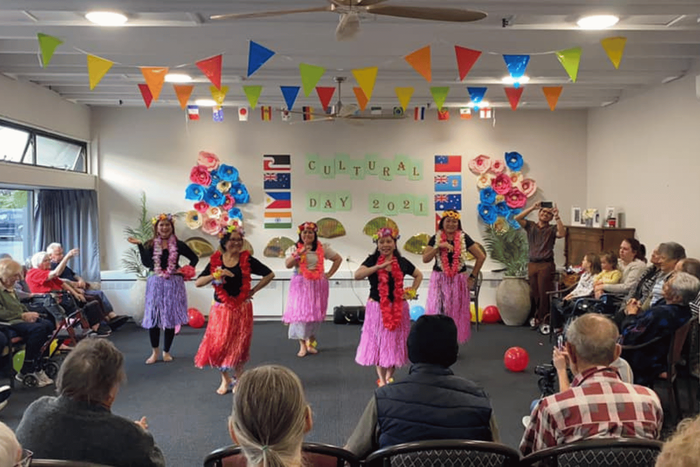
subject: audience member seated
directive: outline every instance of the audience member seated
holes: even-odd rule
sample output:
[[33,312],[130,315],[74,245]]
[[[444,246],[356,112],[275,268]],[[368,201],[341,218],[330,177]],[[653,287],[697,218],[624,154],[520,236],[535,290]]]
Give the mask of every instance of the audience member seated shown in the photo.
[[569,327],[565,347],[571,369],[575,376],[569,389],[542,399],[532,412],[530,422],[520,443],[520,449],[524,456],[547,448],[593,438],[612,438],[625,437],[655,439],[659,437],[662,428],[663,412],[659,398],[653,391],[645,387],[622,382],[617,371],[609,366],[620,356],[621,348],[616,342],[619,334],[615,323],[604,315],[589,313],[576,319]]
[[[62,272],[58,276],[62,281],[67,282],[75,289],[84,295],[86,301],[97,301],[105,315],[105,319],[112,331],[116,330],[128,321],[129,317],[117,315],[114,311],[113,306],[104,292],[87,282],[67,265],[65,265]],[[50,256],[50,270],[58,269],[64,257],[64,249],[60,243],[51,243],[47,248],[47,252]]]
[[246,371],[239,380],[233,400],[233,410],[229,422],[229,430],[232,440],[241,447],[249,467],[289,467],[302,465],[302,454],[301,449],[305,434],[311,430],[313,424],[311,409],[306,400],[301,382],[296,374],[287,368],[276,365],[265,365]]
[[17,262],[11,259],[2,259],[0,263],[0,321],[8,322],[13,332],[25,340],[25,361],[20,371],[16,376],[17,380],[22,381],[26,375],[33,374],[36,378],[40,388],[54,383],[38,366],[41,348],[55,328],[50,321],[40,318],[38,313],[28,311],[26,307],[20,302],[15,293],[14,286],[20,275],[21,267]]
[[22,458],[23,450],[15,435],[9,427],[0,421],[0,467],[15,467]]
[[661,452],[658,457],[656,463],[656,467],[696,467],[700,461],[700,444],[697,439],[700,439],[700,415],[694,418],[681,421],[678,425],[675,433],[665,442]]
[[596,275],[594,279],[595,285],[603,285],[608,284],[615,285],[619,283],[622,277],[622,275],[618,267],[618,262],[617,257],[614,252],[610,251],[611,252],[605,252],[600,255],[601,268],[601,272]]
[[658,304],[663,297],[662,287],[665,281],[674,271],[675,267],[678,262],[686,257],[685,249],[680,244],[673,242],[667,242],[659,245],[658,252],[659,268],[662,274],[656,281],[653,286],[651,293],[651,297],[642,303],[642,308],[647,309]]
[[377,389],[367,405],[365,410],[345,448],[363,459],[375,449],[412,441],[442,439],[458,439],[492,441],[499,441],[490,400],[484,390],[471,381],[455,375],[449,367],[456,362],[458,353],[457,328],[452,318],[442,315],[424,315],[417,320],[410,332],[407,342],[409,359],[412,363],[407,377],[403,380]]
[[564,318],[574,314],[575,298],[587,297],[593,295],[594,285],[594,277],[602,271],[601,266],[600,257],[594,253],[587,253],[582,260],[582,264],[583,272],[576,287],[567,295],[560,299],[555,297],[551,299],[551,306],[550,319],[552,328],[557,333],[562,333],[564,322]]
[[81,341],[62,363],[57,379],[58,397],[44,396],[35,401],[26,409],[16,431],[19,440],[25,448],[34,452],[34,458],[43,458],[89,462],[118,467],[159,467],[165,465],[163,454],[155,444],[153,437],[147,430],[148,426],[145,417],[135,422],[111,413],[111,407],[117,395],[121,383],[125,378],[123,354],[109,341],[100,339],[86,339]]
[[614,284],[610,284],[600,283],[595,286],[595,297],[599,298],[604,294],[613,294],[622,298],[632,290],[639,280],[646,266],[646,247],[634,238],[627,238],[620,243],[619,254],[618,267],[621,272],[621,278],[619,282]]
[[662,291],[664,302],[645,311],[641,310],[639,302],[631,302],[626,308],[627,315],[622,324],[622,346],[635,346],[648,343],[657,338],[662,338],[639,349],[623,351],[623,357],[631,364],[635,377],[635,383],[647,386],[651,385],[656,377],[665,371],[669,344],[672,334],[690,320],[691,312],[688,303],[695,298],[700,290],[700,280],[684,272],[674,272],[664,283]]
[[[682,272],[686,272],[699,279],[700,279],[700,260],[693,258],[685,258],[680,261],[676,264],[675,271]],[[700,312],[700,292],[689,304],[694,319],[698,319],[698,316]]]

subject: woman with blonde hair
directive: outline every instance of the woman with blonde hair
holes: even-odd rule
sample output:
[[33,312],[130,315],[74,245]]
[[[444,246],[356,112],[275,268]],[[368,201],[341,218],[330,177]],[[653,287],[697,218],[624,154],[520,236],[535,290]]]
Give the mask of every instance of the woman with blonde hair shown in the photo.
[[660,454],[657,459],[656,467],[694,467],[698,465],[698,459],[700,459],[700,445],[697,441],[700,436],[700,415],[692,419],[686,419],[680,422],[675,433],[665,443]]
[[313,425],[311,409],[306,400],[301,382],[296,374],[287,368],[279,365],[264,365],[248,371],[240,378],[233,402],[233,410],[229,422],[229,431],[234,442],[240,446],[247,460],[248,467],[286,467],[302,465],[302,446],[304,435],[310,431]]

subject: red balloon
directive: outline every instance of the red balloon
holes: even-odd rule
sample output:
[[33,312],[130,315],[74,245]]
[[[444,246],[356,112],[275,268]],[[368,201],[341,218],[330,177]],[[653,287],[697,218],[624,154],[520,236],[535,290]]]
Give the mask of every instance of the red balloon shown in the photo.
[[189,308],[188,311],[188,323],[190,327],[196,328],[200,328],[204,326],[205,322],[205,318],[199,310],[195,308]]
[[484,308],[482,322],[485,323],[498,323],[501,319],[499,311],[497,307],[493,305]]
[[504,363],[506,368],[511,371],[516,372],[520,372],[524,370],[527,366],[529,361],[529,356],[526,350],[520,347],[511,347],[505,352],[504,359]]

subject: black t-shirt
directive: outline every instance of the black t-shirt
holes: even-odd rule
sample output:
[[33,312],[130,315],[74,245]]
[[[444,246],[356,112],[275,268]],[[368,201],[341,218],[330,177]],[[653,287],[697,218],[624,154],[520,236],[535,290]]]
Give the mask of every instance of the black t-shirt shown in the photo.
[[[187,244],[177,239],[178,258],[176,262],[179,266],[180,256],[184,256],[191,262],[189,263],[193,268],[198,263],[199,259],[198,257]],[[147,248],[143,244],[139,244],[138,247],[142,263],[147,268],[152,271],[154,270],[153,249],[154,251],[153,245]],[[161,259],[161,268],[164,272],[168,266],[169,250],[166,248],[162,250]]]
[[[75,273],[70,267],[66,266],[65,267],[63,271],[59,277],[62,279],[72,280],[71,281],[75,280]],[[52,261],[50,266],[51,270],[54,270],[60,264]]]
[[[380,300],[378,287],[379,281],[378,273],[374,273],[367,277],[370,283],[370,293],[369,298],[378,301]],[[403,257],[398,257],[398,263],[404,275],[412,275],[415,270],[415,266],[410,261]],[[380,252],[376,252],[371,255],[369,255],[362,265],[369,268],[375,266],[380,256]],[[391,272],[387,271],[389,276],[388,287],[389,285],[389,292],[388,296],[391,301],[393,300],[394,281]]]
[[[242,284],[242,272],[240,262],[233,267],[225,267],[222,262],[222,267],[233,273],[235,277],[224,277],[223,287],[229,296],[237,296],[240,292]],[[269,268],[252,256],[249,256],[249,261],[251,273],[260,276],[265,276],[273,272]],[[211,275],[211,263],[209,263],[199,277]],[[214,298],[218,303],[220,301],[215,292]]]
[[[433,271],[442,271],[439,261],[441,261],[440,255],[442,254],[438,251],[434,261]],[[470,248],[475,243],[467,233],[463,232],[463,240],[466,244],[466,249]],[[435,247],[436,243],[436,235],[433,235],[428,242],[428,246]],[[447,257],[451,265],[453,258],[454,252],[449,252],[448,250]],[[466,265],[463,265],[459,272],[461,273],[466,271],[467,269]]]

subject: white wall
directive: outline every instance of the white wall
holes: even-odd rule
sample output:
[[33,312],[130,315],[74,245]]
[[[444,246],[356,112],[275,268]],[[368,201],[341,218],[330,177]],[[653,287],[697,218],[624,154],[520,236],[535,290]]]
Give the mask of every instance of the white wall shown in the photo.
[[700,102],[696,96],[694,75],[656,88],[646,93],[627,99],[607,108],[590,111],[588,116],[587,169],[588,175],[587,194],[587,206],[602,210],[607,206],[615,206],[624,210],[626,217],[626,226],[637,228],[637,236],[649,250],[662,241],[676,241],[684,245],[689,256],[700,257],[700,219],[697,215],[697,203],[700,198],[700,158]]

